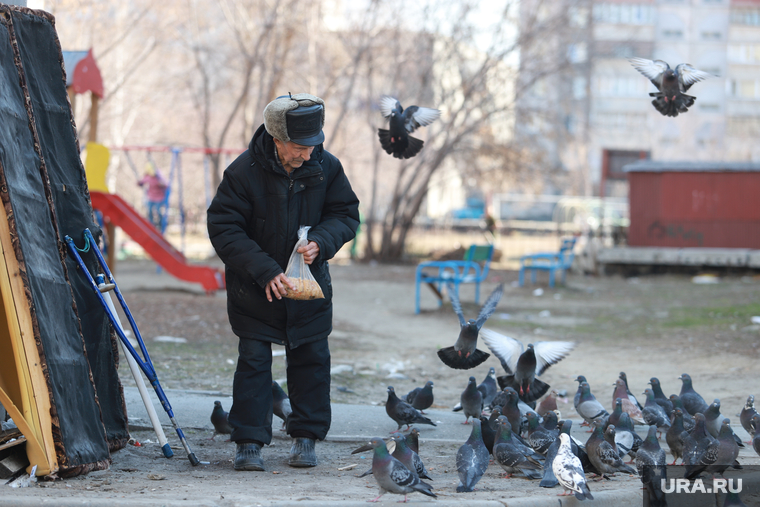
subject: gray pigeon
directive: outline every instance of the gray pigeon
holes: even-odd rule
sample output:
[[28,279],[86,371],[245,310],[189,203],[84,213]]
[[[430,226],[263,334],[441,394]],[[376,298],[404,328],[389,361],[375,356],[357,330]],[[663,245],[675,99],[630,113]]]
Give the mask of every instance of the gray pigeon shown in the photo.
[[[626,385],[622,379],[616,379],[616,387],[613,396],[613,413],[612,417],[617,409],[618,399],[620,402],[620,411],[628,414],[636,424],[643,424],[643,419],[641,411],[637,404],[631,401],[626,392]],[[614,421],[613,424],[617,424]]]
[[684,445],[683,449],[682,462],[686,466],[685,470],[688,475],[693,469],[693,468],[699,466],[701,457],[712,444],[715,439],[710,435],[705,426],[705,419],[703,413],[698,413],[694,415],[695,421],[695,427],[690,433],[682,432],[682,438]]
[[521,342],[489,329],[483,329],[480,333],[484,341],[493,354],[498,358],[507,375],[496,378],[501,388],[511,387],[517,391],[521,400],[527,403],[534,402],[548,392],[550,386],[536,378],[542,374],[547,368],[565,358],[575,346],[574,342],[561,341],[549,342],[538,342],[528,345],[526,351]]
[[228,412],[223,409],[220,401],[215,401],[210,419],[214,427],[214,431],[210,439],[214,441],[216,434],[232,434],[233,429],[228,420]]
[[680,458],[683,460],[684,445],[683,434],[685,431],[683,421],[683,411],[679,408],[674,408],[674,416],[670,427],[666,433],[666,441],[670,449],[670,451],[674,459],[671,465],[675,465],[676,461]]
[[628,414],[622,414],[615,427],[615,442],[622,457],[624,454],[628,454],[634,460],[639,447],[643,441],[639,435],[635,432],[633,424]]
[[[686,410],[681,399],[679,395],[673,394],[669,398],[673,405],[674,409],[678,408],[682,411],[683,417],[683,427],[685,431],[689,432],[693,429],[695,424],[693,416]],[[671,420],[673,417],[671,415]]]
[[697,413],[701,413],[704,414],[708,407],[708,405],[702,396],[700,395],[694,390],[692,380],[688,374],[684,373],[679,378],[682,382],[682,386],[679,395],[684,407],[689,414],[693,416]]
[[[625,385],[626,392],[629,400],[633,403],[641,410],[643,407],[636,398],[630,390],[628,382],[626,372],[620,372],[619,379],[623,381]],[[614,401],[614,394],[613,396],[613,403]]]
[[577,500],[594,499],[587,485],[585,475],[579,458],[573,454],[570,448],[570,436],[561,432],[559,436],[560,444],[555,457],[552,463],[552,469],[557,480],[564,489],[563,495],[575,494]]
[[424,410],[432,406],[434,399],[433,391],[434,383],[431,381],[427,381],[423,387],[418,387],[409,392],[406,396],[406,402],[419,411],[424,414]]
[[419,430],[416,428],[412,428],[408,434],[406,435],[408,447],[414,452],[419,454]]
[[654,394],[655,402],[663,407],[669,420],[672,414],[673,405],[670,399],[663,393],[660,382],[656,377],[652,377],[649,383]]
[[754,407],[754,395],[749,395],[747,400],[740,414],[740,421],[743,428],[748,432],[750,436],[754,436],[755,430],[751,423],[753,416],[757,413]]
[[392,437],[392,440],[396,443],[395,448],[391,455],[400,461],[410,470],[417,474],[420,478],[432,480],[429,476],[423,462],[417,453],[410,448],[408,444],[407,439],[404,435],[397,434]]
[[380,110],[383,116],[389,119],[389,129],[378,128],[379,139],[384,150],[395,158],[405,159],[413,157],[422,149],[424,141],[408,135],[421,126],[428,126],[440,116],[440,110],[413,105],[404,109],[398,100],[389,96],[383,96],[380,103]]
[[468,439],[459,449],[456,456],[456,464],[460,482],[456,489],[457,492],[471,492],[475,486],[484,474],[489,464],[490,455],[482,440],[481,429],[481,424],[479,419],[473,419],[471,433]]
[[[520,435],[522,431],[522,414],[518,405],[519,400],[517,392],[512,387],[507,387],[499,394],[503,396],[503,403],[501,407],[502,414],[508,419],[511,424],[513,433]],[[502,396],[497,396],[494,402]]]
[[694,462],[685,467],[686,471],[684,477],[688,479],[694,479],[703,471],[709,473],[722,475],[729,466],[733,466],[736,468],[742,468],[736,461],[739,453],[739,448],[735,441],[734,434],[731,428],[729,419],[724,419],[717,439],[712,440]]
[[607,426],[607,431],[611,433],[612,444],[605,439],[605,435],[603,430],[604,422],[596,422],[593,431],[585,445],[589,458],[594,466],[601,474],[604,478],[608,474],[612,474],[618,472],[633,474],[637,473],[632,468],[626,465],[621,459],[619,453],[614,445],[614,425]]
[[[559,434],[554,442],[549,447],[547,451],[543,468],[543,477],[539,484],[540,487],[549,488],[555,487],[558,483],[552,468],[553,460],[555,459],[560,443]],[[572,424],[572,420],[564,420],[560,426],[560,433],[564,433],[568,435]]]
[[481,432],[484,444],[492,456],[493,454],[493,448],[497,433],[496,420],[501,414],[500,410],[498,407],[492,411],[490,417],[480,416],[481,426]]
[[372,473],[380,488],[380,494],[370,502],[377,502],[385,493],[404,494],[406,503],[408,494],[416,491],[431,497],[437,497],[432,491],[432,487],[428,484],[421,481],[417,475],[411,471],[397,459],[390,455],[382,438],[375,437],[371,441],[374,451],[372,463]]
[[482,393],[477,389],[476,378],[470,375],[467,386],[460,396],[460,401],[466,420],[463,424],[468,424],[470,417],[474,419],[479,419],[483,408]]
[[609,414],[591,392],[588,382],[582,382],[580,386],[581,388],[581,394],[577,405],[575,408],[579,415],[591,426],[596,421],[604,421],[609,415]]
[[670,420],[666,413],[664,408],[655,401],[654,394],[652,389],[647,389],[642,393],[646,395],[646,402],[642,411],[642,415],[644,420],[647,425],[656,425],[659,430],[667,431],[670,426]]
[[635,461],[637,471],[646,491],[650,507],[663,506],[667,505],[665,494],[662,489],[662,479],[667,478],[666,461],[666,453],[660,446],[659,442],[656,435],[657,427],[653,425],[649,427],[647,437],[642,444],[637,453]]
[[[541,426],[545,429],[553,433],[555,437],[558,436],[559,430],[559,419],[557,413],[553,411],[546,413],[543,418],[541,422]],[[530,414],[538,419],[538,414],[535,412],[530,412]],[[525,417],[529,417],[527,413]]]
[[752,419],[752,426],[754,430],[754,436],[751,443],[756,453],[760,456],[760,414],[755,414]]
[[290,400],[288,396],[277,382],[273,380],[272,385],[273,407],[273,413],[284,421],[282,427],[285,428],[288,418],[292,411]]
[[630,63],[642,74],[649,79],[659,92],[649,94],[655,99],[651,102],[656,110],[665,116],[676,117],[681,113],[685,113],[694,104],[696,97],[685,94],[694,83],[713,76],[705,72],[697,69],[686,63],[682,63],[676,66],[675,70],[671,69],[667,63],[661,60],[651,60],[637,57],[629,59]]
[[453,369],[471,369],[483,363],[491,355],[476,348],[479,334],[483,325],[496,308],[503,292],[503,284],[497,286],[482,307],[476,320],[471,319],[466,322],[455,288],[449,283],[448,292],[452,307],[458,317],[460,324],[460,332],[457,340],[453,346],[439,349],[437,353],[442,362]]
[[493,455],[495,460],[505,471],[508,477],[517,472],[522,472],[528,479],[537,479],[542,477],[540,471],[542,467],[540,462],[529,454],[524,453],[521,446],[515,444],[512,439],[511,426],[506,418],[502,416],[497,419],[497,437],[494,443],[494,448]]
[[387,389],[388,394],[388,398],[386,402],[386,412],[398,425],[397,431],[401,430],[402,425],[406,424],[408,429],[413,424],[427,424],[437,426],[430,419],[420,414],[417,410],[407,403],[398,398],[393,387],[389,386]]
[[486,377],[477,387],[483,397],[483,406],[489,406],[493,401],[499,391],[496,380],[495,369],[491,367]]
[[580,399],[582,392],[582,384],[587,381],[586,377],[582,375],[578,375],[575,380],[578,382],[578,388],[574,396],[574,406],[577,412],[577,407],[580,401]]
[[546,430],[543,426],[539,425],[538,419],[536,415],[530,412],[527,417],[528,423],[527,436],[526,441],[530,447],[540,454],[545,455],[549,448],[556,438],[558,432]]
[[[721,423],[725,417],[720,414],[720,399],[714,399],[713,403],[708,408],[704,414],[706,427],[707,429],[713,437],[717,438],[721,428]],[[739,447],[744,447],[744,445],[740,438],[734,434],[735,440]]]

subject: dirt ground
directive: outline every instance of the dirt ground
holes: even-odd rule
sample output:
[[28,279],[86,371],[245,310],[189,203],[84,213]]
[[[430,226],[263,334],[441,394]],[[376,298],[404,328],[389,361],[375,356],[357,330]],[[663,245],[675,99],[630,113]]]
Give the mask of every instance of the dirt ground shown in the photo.
[[[757,395],[758,358],[760,354],[760,325],[752,323],[752,316],[760,316],[760,276],[728,276],[713,284],[697,284],[687,275],[663,275],[634,278],[569,276],[567,286],[549,289],[544,280],[536,286],[516,287],[517,272],[493,271],[481,293],[481,302],[499,282],[506,284],[503,298],[486,326],[527,343],[544,340],[572,340],[578,344],[567,358],[549,369],[541,378],[555,389],[568,391],[571,401],[577,387],[574,377],[585,375],[598,399],[611,410],[612,386],[620,371],[626,372],[634,394],[642,393],[651,377],[659,377],[666,395],[680,392],[679,374],[691,374],[695,389],[709,401],[720,398],[723,412],[741,432],[737,416],[749,394]],[[431,290],[422,287],[422,314],[414,315],[414,266],[332,265],[335,315],[332,337],[333,403],[382,405],[389,384],[402,394],[430,379],[434,382],[435,407],[446,411],[457,403],[470,375],[481,381],[491,366],[502,371],[494,356],[472,371],[455,371],[442,364],[434,351],[454,343],[459,324],[447,301],[440,308]],[[34,497],[67,496],[99,498],[186,501],[190,504],[251,505],[304,500],[369,500],[378,494],[373,477],[355,478],[370,466],[371,456],[350,455],[357,443],[327,441],[318,444],[319,467],[307,470],[290,469],[286,464],[289,441],[277,431],[273,445],[264,450],[267,473],[235,473],[231,467],[235,444],[208,440],[210,431],[188,430],[189,443],[212,464],[193,468],[178,449],[174,460],[161,458],[152,442],[114,452],[111,469],[68,480],[40,484],[24,493]],[[225,296],[163,290],[124,293],[146,341],[163,387],[230,394],[238,344],[227,323]],[[455,455],[460,444],[425,442],[424,431],[420,454],[434,478],[434,490],[443,499],[458,500]],[[467,500],[557,494],[522,478],[505,479],[498,464],[492,464],[475,492],[468,495]],[[630,487],[638,480],[632,477],[620,477],[591,485],[593,491]],[[461,296],[466,318],[477,316],[472,286],[463,286]],[[273,371],[275,379],[285,379],[283,357],[275,357]],[[760,464],[750,446],[739,455],[741,463]],[[580,421],[571,403],[559,406],[563,416]],[[135,431],[132,436],[143,442],[156,439],[150,431]],[[126,387],[134,384],[124,363],[119,371]],[[156,341],[156,337],[185,338],[187,342]],[[468,437],[469,427],[461,426],[461,443]],[[412,495],[410,501],[428,501],[426,497]],[[352,464],[358,465],[350,470],[338,470]],[[398,498],[383,498],[387,504]]]

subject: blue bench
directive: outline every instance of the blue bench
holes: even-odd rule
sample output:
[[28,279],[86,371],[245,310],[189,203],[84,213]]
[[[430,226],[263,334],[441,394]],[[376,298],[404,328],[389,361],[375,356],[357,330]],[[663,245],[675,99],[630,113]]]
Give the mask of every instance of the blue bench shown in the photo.
[[480,283],[485,280],[488,274],[494,251],[494,245],[471,245],[465,253],[463,260],[436,261],[424,262],[417,266],[415,281],[416,290],[415,303],[415,313],[420,314],[420,288],[422,283],[427,283],[436,294],[439,299],[439,306],[442,305],[443,296],[441,291],[443,284],[452,284],[458,297],[459,286],[463,283],[475,283],[475,304],[479,302]]
[[524,287],[524,274],[526,270],[531,271],[531,283],[536,284],[536,272],[540,270],[549,271],[549,287],[554,287],[555,283],[555,272],[560,271],[562,278],[562,284],[564,284],[566,272],[571,266],[574,258],[574,248],[577,238],[573,237],[564,239],[558,252],[543,252],[523,256],[520,260],[521,265],[519,273],[519,285]]

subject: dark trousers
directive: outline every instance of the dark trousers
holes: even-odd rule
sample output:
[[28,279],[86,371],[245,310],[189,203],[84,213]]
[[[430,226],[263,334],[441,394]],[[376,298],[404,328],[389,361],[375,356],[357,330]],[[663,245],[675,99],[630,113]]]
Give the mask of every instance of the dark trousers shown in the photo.
[[[293,437],[311,436],[320,440],[325,438],[331,424],[330,391],[330,355],[327,338],[291,349],[286,346],[287,368],[287,389],[292,409],[287,424],[287,433]],[[268,445],[272,438],[272,402],[271,343],[252,339],[239,339],[239,357],[233,383],[233,403],[229,413],[229,421],[234,429],[230,440],[254,440]]]

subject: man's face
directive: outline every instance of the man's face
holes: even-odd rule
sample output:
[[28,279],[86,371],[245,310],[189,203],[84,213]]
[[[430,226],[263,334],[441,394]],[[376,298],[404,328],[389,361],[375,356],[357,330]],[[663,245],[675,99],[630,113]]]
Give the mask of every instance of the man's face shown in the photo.
[[304,162],[309,160],[314,147],[312,146],[304,146],[291,142],[284,142],[278,139],[274,139],[280,161],[288,172],[301,166]]

